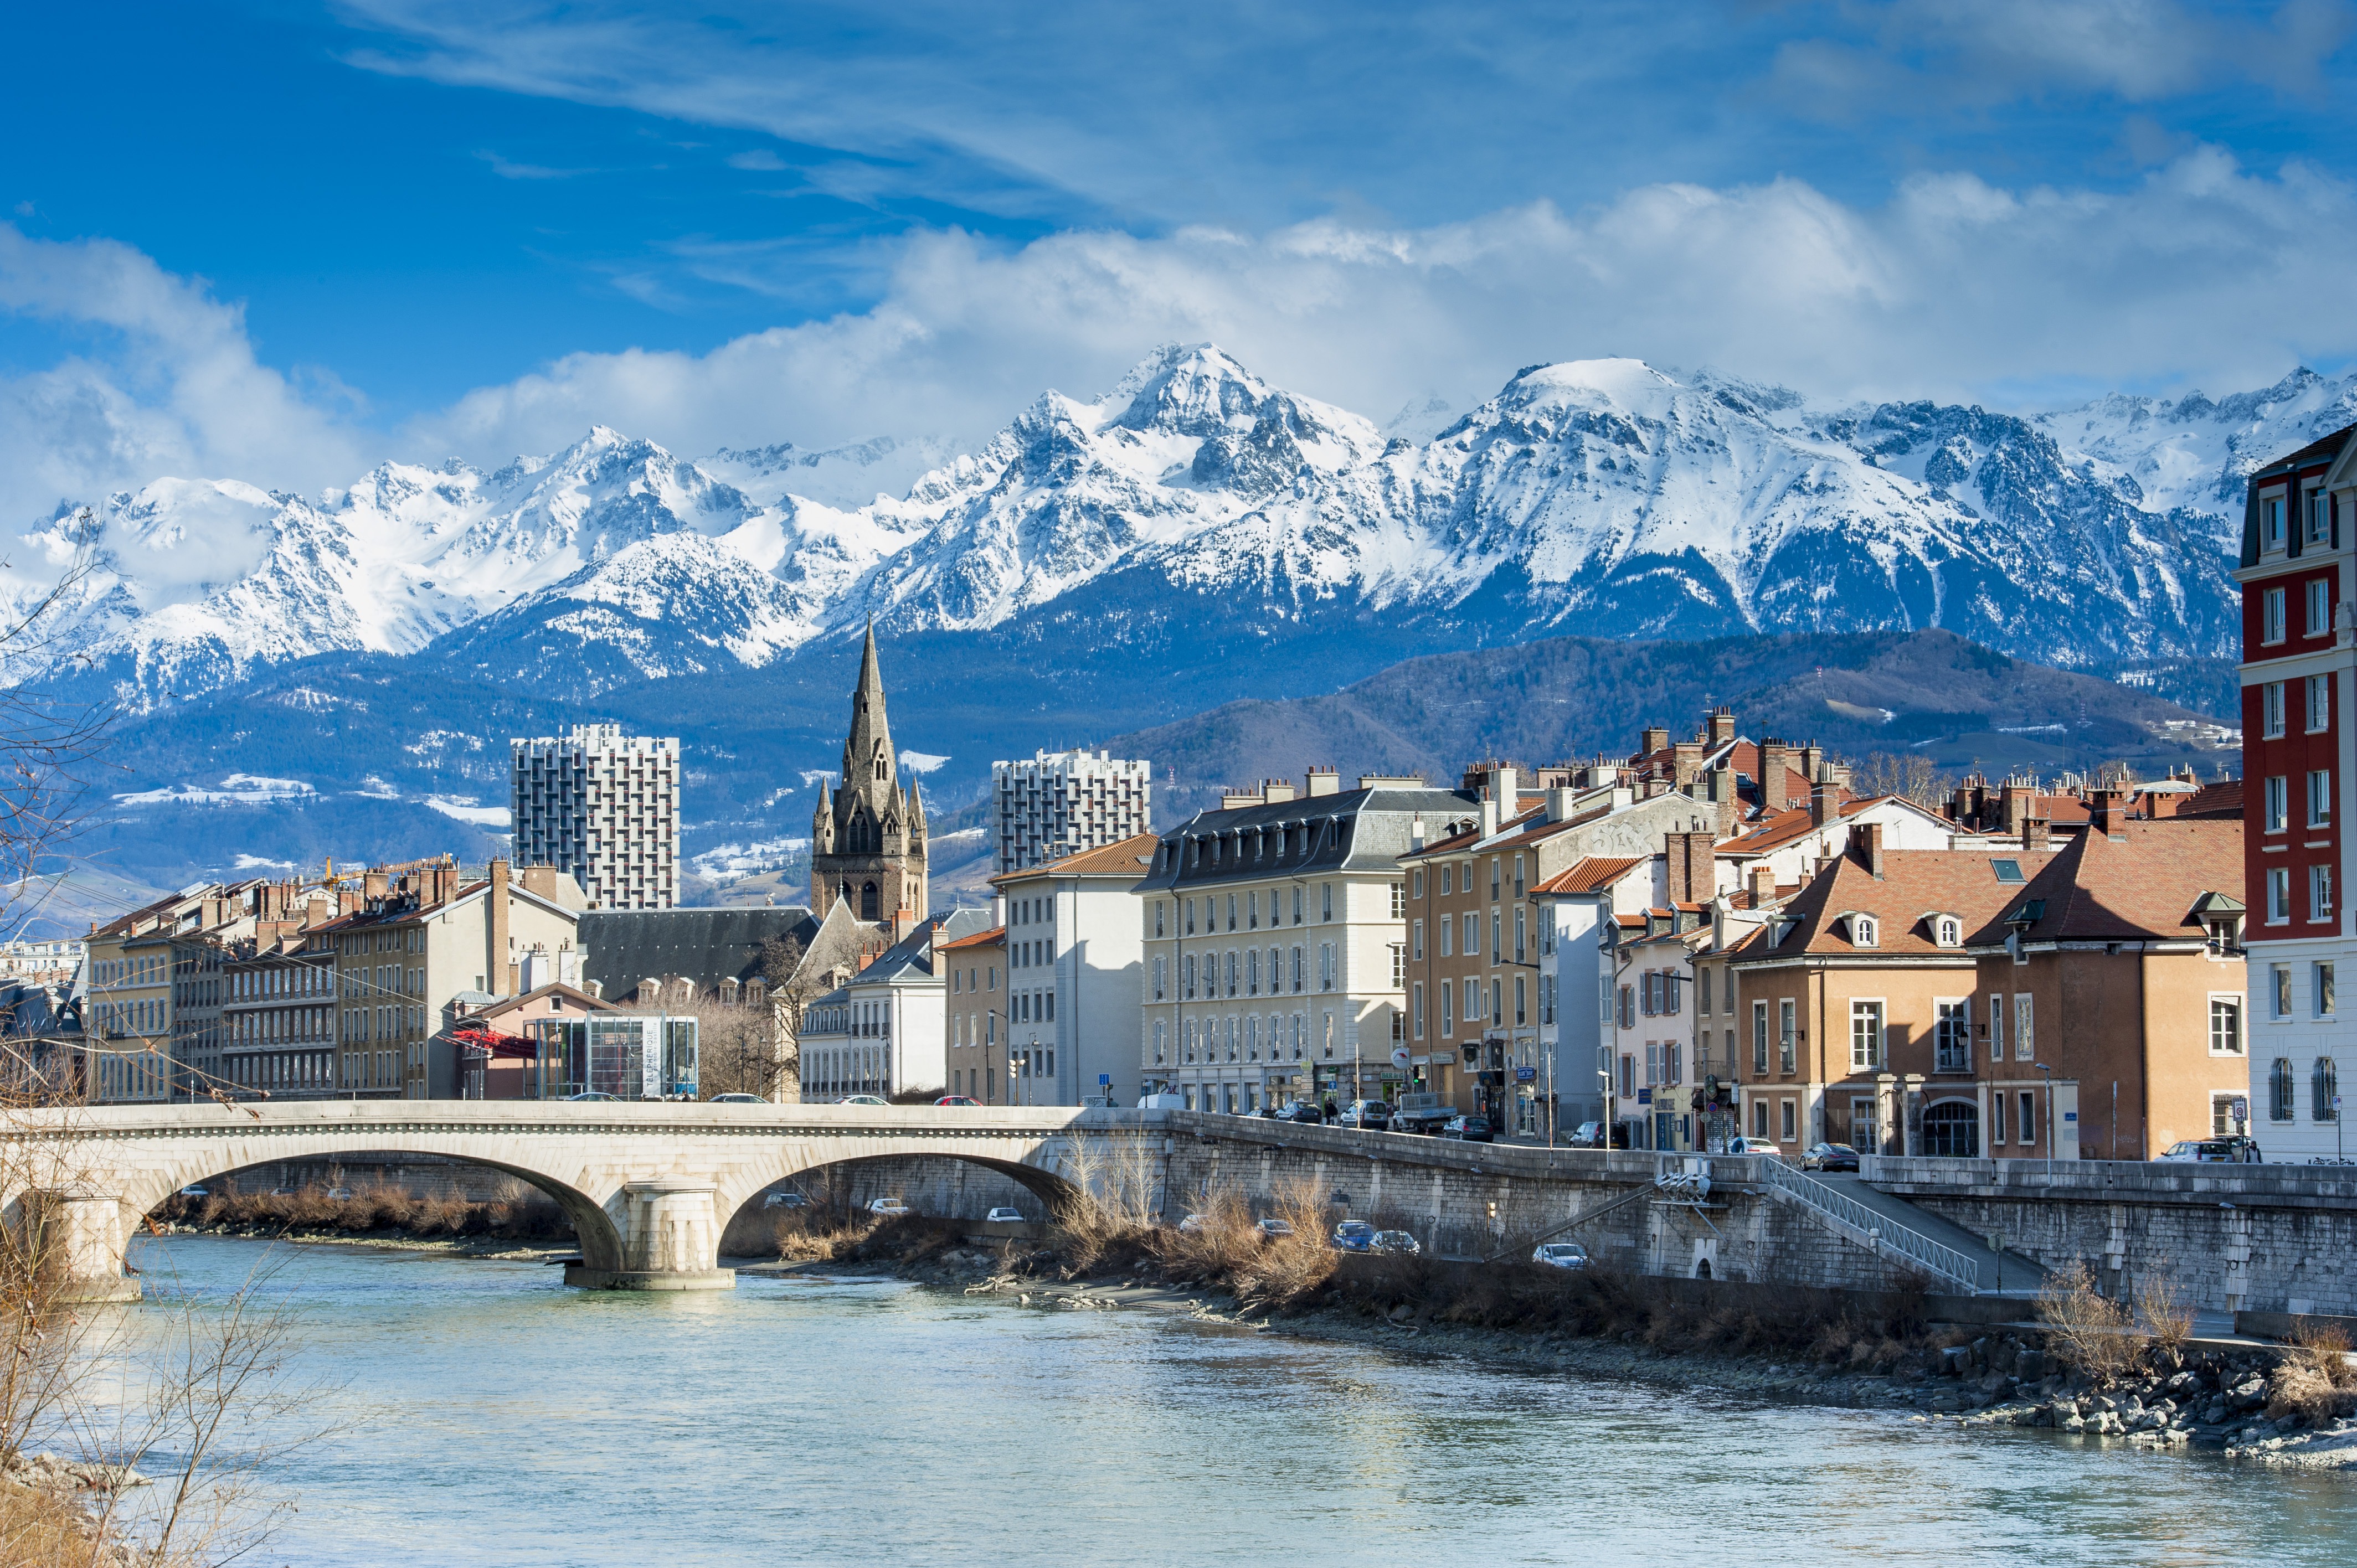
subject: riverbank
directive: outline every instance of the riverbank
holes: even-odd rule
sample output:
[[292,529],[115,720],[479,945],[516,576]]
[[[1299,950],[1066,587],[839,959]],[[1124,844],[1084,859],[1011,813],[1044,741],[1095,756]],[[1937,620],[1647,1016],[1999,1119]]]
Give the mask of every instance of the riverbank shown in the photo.
[[2180,1452],[2205,1451],[2271,1465],[2357,1470],[2357,1370],[2341,1344],[2272,1348],[2147,1342],[2130,1333],[2093,1352],[2099,1374],[2074,1364],[2072,1347],[2089,1338],[2038,1321],[2039,1303],[2023,1302],[2024,1322],[1997,1327],[1938,1324],[1906,1298],[1724,1285],[1702,1302],[1680,1299],[1680,1282],[1546,1271],[1526,1264],[1477,1265],[1339,1255],[1293,1299],[1275,1304],[1206,1273],[1202,1249],[1166,1256],[1107,1248],[1094,1270],[1076,1265],[1071,1244],[969,1244],[954,1222],[909,1220],[874,1229],[827,1255],[754,1272],[883,1273],[937,1289],[998,1297],[1041,1310],[1158,1310],[1260,1333],[1369,1347],[1394,1354],[1462,1359],[1516,1372],[1601,1378],[1774,1403],[1853,1409],[1972,1428],[2045,1429],[2075,1441]]

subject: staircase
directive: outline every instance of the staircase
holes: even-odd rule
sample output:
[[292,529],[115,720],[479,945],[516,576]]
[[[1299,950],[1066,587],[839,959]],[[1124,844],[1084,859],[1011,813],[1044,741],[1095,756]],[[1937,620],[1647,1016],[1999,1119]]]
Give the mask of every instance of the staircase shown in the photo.
[[2045,1270],[2023,1257],[1993,1251],[1984,1240],[1960,1226],[1867,1185],[1855,1176],[1805,1174],[1772,1158],[1761,1160],[1765,1183],[1774,1197],[1804,1208],[1847,1238],[1892,1261],[1919,1269],[1939,1283],[1967,1294],[2035,1295],[2046,1282]]

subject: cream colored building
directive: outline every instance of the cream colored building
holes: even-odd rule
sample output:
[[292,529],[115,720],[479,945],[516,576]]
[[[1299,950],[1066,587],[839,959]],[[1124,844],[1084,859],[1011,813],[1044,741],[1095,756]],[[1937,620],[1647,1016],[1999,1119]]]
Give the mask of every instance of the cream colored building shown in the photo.
[[1406,1078],[1394,1053],[1406,1055],[1405,885],[1398,857],[1411,850],[1418,821],[1439,823],[1480,810],[1471,794],[1427,787],[1421,779],[1364,776],[1347,792],[1332,770],[1311,770],[1301,789],[1283,781],[1229,795],[1220,810],[1202,812],[1162,838],[1137,886],[1142,928],[1140,1058],[1144,1089],[1176,1093],[1195,1108],[1245,1114],[1274,1100],[1379,1098]]

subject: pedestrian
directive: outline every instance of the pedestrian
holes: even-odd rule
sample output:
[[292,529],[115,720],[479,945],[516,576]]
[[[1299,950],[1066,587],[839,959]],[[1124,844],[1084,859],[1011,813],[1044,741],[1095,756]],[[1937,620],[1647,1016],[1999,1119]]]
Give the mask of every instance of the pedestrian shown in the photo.
[[1323,1102],[1322,1112],[1324,1123],[1334,1124],[1339,1120],[1339,1109],[1334,1100],[1329,1094]]

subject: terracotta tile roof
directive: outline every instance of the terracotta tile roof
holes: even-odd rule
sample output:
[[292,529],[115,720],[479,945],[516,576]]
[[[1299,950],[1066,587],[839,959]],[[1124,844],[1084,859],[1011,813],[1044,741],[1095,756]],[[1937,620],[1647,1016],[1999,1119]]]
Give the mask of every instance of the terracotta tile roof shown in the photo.
[[2034,902],[2044,905],[2040,917],[2024,931],[2025,941],[2184,939],[2203,934],[2191,910],[2202,893],[2223,893],[2239,899],[2244,886],[2243,824],[2239,819],[2199,818],[2126,822],[2117,839],[2093,832],[2079,835],[2011,897],[1972,940],[1988,944],[2001,943],[2008,932],[2003,918]]
[[2240,821],[2244,811],[2243,788],[2241,779],[2224,779],[2209,783],[2180,801],[2173,815],[2175,819],[2228,817]]
[[[1816,827],[1813,807],[1805,804],[1763,817],[1745,833],[1720,845],[1720,849],[1733,854],[1760,854],[1797,841]],[[1852,816],[1870,806],[1896,797],[1885,796],[1861,800],[1846,798],[1838,803],[1841,817]]]
[[1044,875],[1138,875],[1150,865],[1160,836],[1146,832],[1114,843],[1015,871],[1000,874],[988,879],[994,885]]
[[1001,941],[1006,937],[1006,927],[999,926],[942,944],[936,950],[945,951],[959,949],[986,946]]
[[[2059,852],[1892,851],[1884,854],[1884,876],[1878,880],[1852,854],[1832,861],[1787,908],[1796,925],[1780,944],[1752,952],[1752,957],[1831,956],[1910,957],[1939,953],[1962,955],[1960,948],[1942,948],[1933,939],[1926,916],[1943,913],[1958,916],[1966,945],[2018,903]],[[1871,949],[1854,946],[1845,916],[1855,912],[1874,916],[1878,923],[1877,942]],[[1999,882],[1995,863],[2018,864],[2025,882]]]
[[1649,856],[1594,857],[1584,858],[1553,877],[1537,885],[1534,891],[1538,894],[1582,894],[1595,892],[1609,886],[1636,867],[1645,864]]

